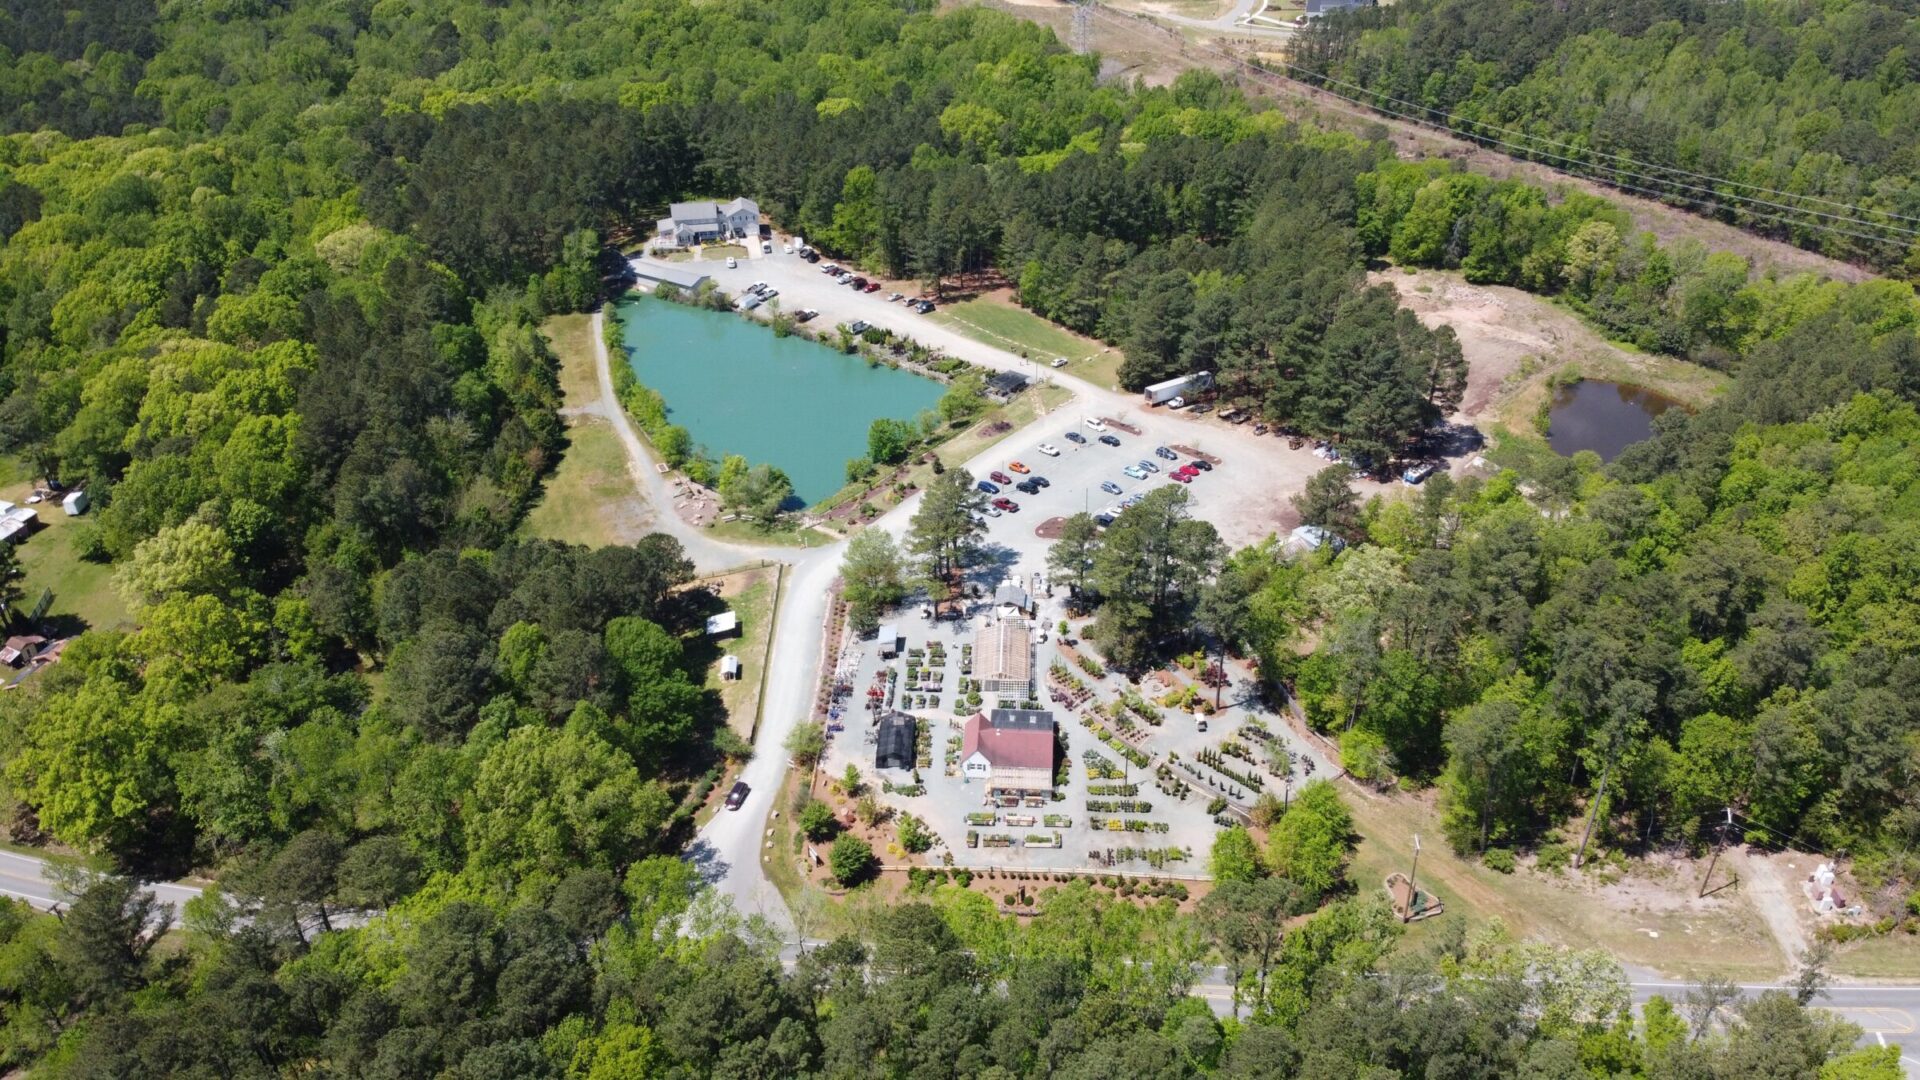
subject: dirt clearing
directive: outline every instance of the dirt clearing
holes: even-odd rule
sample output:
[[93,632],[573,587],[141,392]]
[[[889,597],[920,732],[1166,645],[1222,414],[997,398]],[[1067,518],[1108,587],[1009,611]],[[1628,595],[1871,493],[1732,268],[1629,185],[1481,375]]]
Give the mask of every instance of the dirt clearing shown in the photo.
[[1667,357],[1633,351],[1609,341],[1575,314],[1542,298],[1511,287],[1468,284],[1457,271],[1394,269],[1370,273],[1369,282],[1393,285],[1402,302],[1429,327],[1452,326],[1470,366],[1467,392],[1454,419],[1483,427],[1498,423],[1517,431],[1529,429],[1532,415],[1546,399],[1548,381],[1565,370],[1587,378],[1619,381],[1656,390],[1697,409],[1721,393],[1728,378],[1714,371]]

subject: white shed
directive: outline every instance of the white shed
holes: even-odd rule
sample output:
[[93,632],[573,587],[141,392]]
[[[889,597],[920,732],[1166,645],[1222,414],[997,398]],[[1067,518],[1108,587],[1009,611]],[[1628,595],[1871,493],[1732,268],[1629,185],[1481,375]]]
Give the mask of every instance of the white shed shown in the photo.
[[735,611],[729,610],[709,617],[705,624],[705,634],[710,637],[717,637],[731,635],[739,632],[739,618]]
[[84,513],[90,505],[90,501],[86,492],[82,490],[75,490],[66,494],[62,501],[62,506],[67,516],[78,516]]
[[720,670],[722,679],[726,681],[734,681],[739,679],[741,674],[741,662],[737,656],[729,654],[722,657]]

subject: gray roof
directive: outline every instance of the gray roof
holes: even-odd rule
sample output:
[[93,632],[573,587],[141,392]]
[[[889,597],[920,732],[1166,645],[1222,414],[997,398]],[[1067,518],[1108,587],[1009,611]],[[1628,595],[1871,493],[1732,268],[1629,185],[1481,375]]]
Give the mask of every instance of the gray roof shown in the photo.
[[995,596],[995,603],[1009,604],[1024,610],[1033,606],[1032,599],[1024,589],[1012,584],[1003,584],[996,589]]
[[637,258],[630,260],[630,265],[636,277],[645,280],[674,285],[686,289],[696,288],[708,278],[707,274],[698,270],[674,264],[657,262]]
[[759,213],[759,207],[754,200],[744,197],[739,197],[726,203],[721,209],[728,214],[743,210],[749,211],[757,217]]
[[700,201],[678,202],[671,204],[669,217],[677,221],[704,221],[717,220],[721,214],[717,205],[713,200],[698,200]]

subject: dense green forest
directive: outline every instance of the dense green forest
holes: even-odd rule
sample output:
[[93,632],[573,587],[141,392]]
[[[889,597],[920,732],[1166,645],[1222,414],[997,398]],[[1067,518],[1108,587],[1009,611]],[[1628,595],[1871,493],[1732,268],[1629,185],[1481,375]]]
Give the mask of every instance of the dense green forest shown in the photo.
[[[0,451],[94,495],[82,552],[111,565],[130,623],[88,629],[51,669],[0,699],[0,794],[15,839],[52,839],[144,875],[218,871],[222,888],[156,947],[157,914],[117,876],[91,883],[60,921],[0,908],[0,1063],[60,1076],[1458,1076],[1809,1076],[1856,1035],[1778,994],[1734,1011],[1717,993],[1629,1024],[1619,972],[1600,960],[1476,935],[1393,953],[1393,925],[1329,864],[1308,866],[1283,838],[1188,917],[1072,885],[1048,895],[1031,923],[996,918],[986,896],[948,884],[866,921],[872,949],[842,940],[784,968],[764,930],[724,910],[670,854],[722,756],[747,752],[714,722],[685,554],[662,537],[593,552],[516,535],[563,441],[555,363],[538,323],[599,302],[605,247],[674,197],[741,193],[840,256],[923,278],[997,265],[1036,312],[1121,343],[1128,385],[1204,366],[1265,413],[1386,459],[1452,407],[1465,379],[1460,347],[1363,282],[1369,258],[1442,266],[1562,297],[1620,336],[1732,370],[1733,392],[1607,468],[1510,449],[1501,477],[1363,508],[1335,472],[1310,486],[1301,511],[1356,541],[1341,558],[1287,562],[1265,547],[1232,554],[1171,495],[1087,547],[1101,639],[1123,659],[1143,660],[1169,629],[1248,649],[1366,769],[1442,784],[1458,845],[1549,847],[1571,814],[1598,801],[1605,848],[1694,839],[1704,810],[1732,801],[1757,825],[1856,848],[1897,874],[1914,818],[1915,300],[1905,285],[1752,279],[1737,259],[1638,239],[1607,204],[1395,162],[1385,144],[1298,128],[1199,72],[1157,90],[1106,82],[1044,30],[992,11],[853,0],[163,3],[81,0],[0,9]],[[1234,969],[1237,1015],[1222,1023],[1186,991],[1208,956]],[[1875,1077],[1899,1065],[1872,1053],[1827,1067]],[[1273,832],[1306,832],[1306,799]]]
[[1463,136],[1630,189],[1840,258],[1912,277],[1920,268],[1920,19],[1908,4],[1879,0],[1836,3],[1564,0],[1406,0],[1317,21],[1296,43],[1294,74],[1400,115],[1449,126]]

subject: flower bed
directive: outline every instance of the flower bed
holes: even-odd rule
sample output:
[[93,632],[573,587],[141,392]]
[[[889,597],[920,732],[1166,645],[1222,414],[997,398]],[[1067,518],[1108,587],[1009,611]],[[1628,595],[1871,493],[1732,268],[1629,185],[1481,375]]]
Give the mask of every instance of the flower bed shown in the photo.
[[1138,794],[1139,784],[1121,784],[1089,785],[1086,793],[1090,796],[1101,796],[1129,798]]
[[1090,812],[1147,814],[1152,812],[1152,805],[1149,801],[1128,799],[1114,800],[1088,799],[1085,807]]

